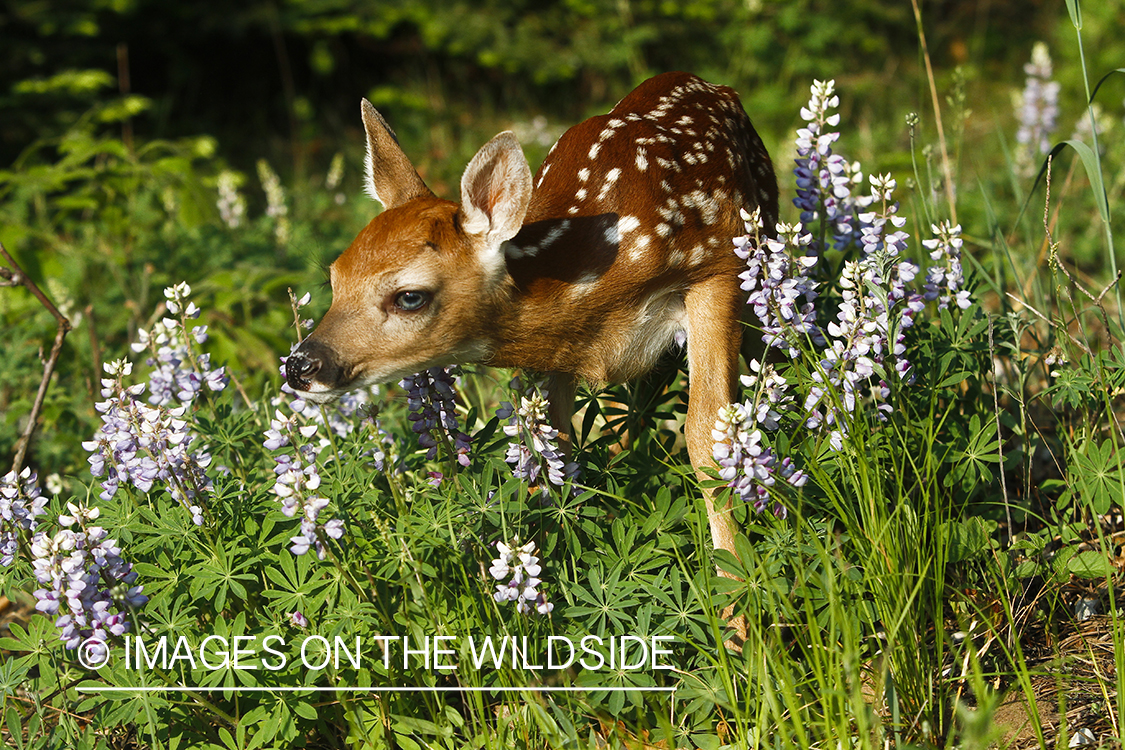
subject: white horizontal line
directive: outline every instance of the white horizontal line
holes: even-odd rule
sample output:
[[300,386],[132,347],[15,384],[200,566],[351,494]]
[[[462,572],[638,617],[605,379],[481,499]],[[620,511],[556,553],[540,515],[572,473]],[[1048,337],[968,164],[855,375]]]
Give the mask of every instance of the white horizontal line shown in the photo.
[[326,687],[316,686],[303,687],[283,686],[274,687],[252,686],[231,687],[217,686],[146,686],[130,687],[107,686],[103,687],[76,687],[77,692],[94,693],[119,692],[318,692],[505,692],[664,692],[676,692],[676,687],[591,687],[569,686],[537,686],[515,687],[502,686],[488,687],[466,686],[460,687],[423,686]]

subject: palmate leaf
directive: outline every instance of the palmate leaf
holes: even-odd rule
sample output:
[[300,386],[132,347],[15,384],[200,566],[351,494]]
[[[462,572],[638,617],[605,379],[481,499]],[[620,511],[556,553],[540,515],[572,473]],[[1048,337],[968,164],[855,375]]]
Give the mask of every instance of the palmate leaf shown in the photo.
[[237,547],[227,551],[220,550],[214,557],[198,567],[190,589],[193,596],[200,596],[213,600],[215,612],[222,610],[229,595],[239,600],[245,600],[247,596],[246,583],[253,583],[257,577],[252,573],[239,571],[251,569],[258,560],[251,557],[237,560],[248,552],[245,548]]
[[621,581],[622,565],[617,565],[607,576],[602,565],[591,566],[587,579],[590,587],[586,588],[577,583],[572,585],[571,592],[577,604],[567,608],[566,617],[589,622],[588,630],[589,634],[603,635],[607,631],[626,632],[633,619],[632,611],[640,602],[635,596],[637,585]]
[[660,608],[656,613],[662,627],[682,638],[689,635],[701,644],[709,641],[709,620],[698,595],[697,589],[683,580],[678,567],[673,567],[666,583],[664,573],[660,575],[648,591]]
[[1088,369],[1082,366],[1073,368],[1060,368],[1053,372],[1054,384],[1044,393],[1052,395],[1052,405],[1057,409],[1061,407],[1078,408],[1092,399],[1096,393],[1094,389],[1095,379]]
[[[0,649],[15,652],[22,652],[26,655],[19,658],[8,657],[6,661],[11,669],[25,673],[33,668],[38,668],[41,674],[51,674],[55,671],[52,662],[55,657],[54,652],[62,647],[52,617],[44,616],[37,612],[29,618],[25,628],[15,621],[8,623],[8,630],[12,637],[0,638]],[[8,687],[5,683],[3,691],[8,694]]]
[[275,566],[265,567],[265,574],[278,589],[267,589],[262,593],[265,597],[274,601],[274,606],[287,612],[296,611],[307,613],[320,609],[327,596],[327,584],[321,571],[314,571],[309,555],[296,557],[286,552],[279,556],[280,570]]
[[975,414],[971,417],[967,431],[955,423],[952,427],[964,445],[964,448],[954,445],[947,456],[946,462],[953,465],[952,470],[945,475],[946,487],[960,482],[967,490],[981,483],[991,482],[993,477],[990,465],[998,463],[1001,459],[997,438],[997,427],[994,420],[985,420],[983,424],[980,415]]
[[1073,452],[1070,472],[1071,484],[1077,488],[1080,500],[1088,502],[1092,511],[1099,516],[1107,513],[1115,502],[1120,506],[1125,507],[1125,473],[1122,466],[1122,456],[1111,440],[1104,440],[1100,446],[1088,440],[1083,452]]

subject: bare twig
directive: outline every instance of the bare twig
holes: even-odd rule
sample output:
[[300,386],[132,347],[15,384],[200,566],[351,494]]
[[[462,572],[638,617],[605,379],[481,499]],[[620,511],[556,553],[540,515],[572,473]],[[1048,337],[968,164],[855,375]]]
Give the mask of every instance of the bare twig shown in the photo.
[[88,330],[93,366],[93,376],[88,385],[92,402],[97,401],[100,395],[99,380],[102,369],[101,353],[97,333],[97,321],[93,304],[86,305],[85,312],[88,322]]
[[[1102,300],[1106,293],[1116,286],[1121,281],[1123,274],[1123,270],[1118,270],[1118,271],[1113,281],[1112,281],[1105,287],[1103,289],[1093,301],[1100,306]],[[1086,292],[1088,296],[1090,294]]]
[[48,357],[44,362],[44,373],[28,418],[27,426],[17,443],[12,469],[16,474],[20,471],[45,398],[48,387],[66,335],[72,327],[70,322],[23,271],[0,242],[0,252],[9,268],[0,268],[0,274],[13,285],[18,284],[24,286],[44,307],[57,320],[57,330],[53,345]]
[[227,374],[246,404],[247,408],[253,412],[257,411],[256,405],[249,397],[244,387],[234,373],[231,368],[228,368]]

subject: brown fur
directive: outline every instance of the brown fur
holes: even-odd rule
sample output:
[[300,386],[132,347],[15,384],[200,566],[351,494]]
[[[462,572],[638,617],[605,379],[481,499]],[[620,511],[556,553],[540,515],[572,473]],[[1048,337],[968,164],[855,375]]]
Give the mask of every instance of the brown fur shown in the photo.
[[[645,82],[607,114],[584,121],[564,133],[533,179],[514,137],[503,133],[481,149],[464,173],[461,205],[434,197],[417,176],[381,117],[366,102],[363,110],[369,145],[369,191],[387,206],[332,266],[333,304],[320,326],[290,362],[289,383],[324,401],[365,383],[394,380],[432,366],[474,362],[548,373],[553,422],[568,441],[576,381],[623,382],[647,372],[679,331],[686,332],[691,383],[686,433],[691,462],[697,469],[711,464],[711,431],[719,408],[734,400],[746,297],[737,276],[744,266],[733,253],[731,239],[744,231],[738,209],[760,207],[767,228],[777,223],[777,186],[768,156],[734,92],[683,73],[668,73]],[[735,530],[727,509],[715,509],[708,493],[707,506],[715,547],[733,551]],[[401,294],[419,290],[430,296],[424,308],[404,311]]]

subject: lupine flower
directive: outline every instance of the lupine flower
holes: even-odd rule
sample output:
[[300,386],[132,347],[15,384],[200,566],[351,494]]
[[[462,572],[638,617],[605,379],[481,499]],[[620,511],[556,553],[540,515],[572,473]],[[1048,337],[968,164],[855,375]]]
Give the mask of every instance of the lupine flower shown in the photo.
[[191,288],[188,284],[181,282],[164,290],[167,311],[180,318],[164,318],[156,323],[150,331],[138,329],[138,340],[130,346],[136,353],[149,349],[152,355],[145,363],[153,368],[149,378],[149,403],[158,406],[165,406],[175,401],[189,405],[205,388],[212,392],[222,391],[229,381],[224,367],[211,369],[209,353],[197,353],[192,343],[203,344],[208,340],[207,326],[193,326],[189,335],[187,321],[197,319],[201,311],[190,299]]
[[320,513],[329,505],[329,500],[316,494],[322,481],[316,459],[317,447],[304,441],[313,439],[319,429],[317,424],[300,425],[297,415],[286,417],[277,410],[265,435],[264,446],[271,451],[294,445],[297,449],[296,453],[286,453],[275,456],[276,481],[270,491],[278,497],[283,515],[300,518],[300,533],[290,538],[290,551],[295,555],[302,555],[313,549],[321,561],[327,557],[327,549],[320,535],[320,531],[334,539],[341,539],[345,524],[340,518],[319,524]]
[[289,237],[289,230],[288,209],[286,202],[285,191],[277,174],[273,171],[268,162],[263,159],[257,162],[257,171],[267,198],[267,208],[266,215],[275,220],[275,239],[279,245],[287,244]]
[[145,390],[145,383],[126,386],[123,379],[132,373],[132,365],[124,360],[104,364],[106,372],[113,377],[102,379],[102,396],[107,400],[94,404],[101,416],[102,424],[93,439],[81,444],[91,455],[88,459],[93,477],[103,477],[101,499],[110,500],[123,481],[146,493],[159,481],[175,499],[188,509],[197,525],[202,524],[202,510],[196,502],[206,492],[212,491],[212,483],[206,472],[212,458],[204,449],[193,449],[196,437],[185,417],[187,407],[150,406],[137,399]]
[[1046,44],[1038,41],[1033,47],[1031,61],[1023,66],[1027,77],[1024,89],[1017,99],[1016,106],[1019,125],[1016,138],[1022,148],[1017,153],[1017,162],[1026,175],[1035,171],[1039,157],[1050,152],[1052,135],[1056,129],[1059,110],[1058,103],[1060,84],[1051,80],[1053,74],[1051,58]]
[[[902,257],[908,236],[901,228],[906,223],[893,199],[895,181],[888,176],[871,177],[871,193],[860,204],[871,209],[855,214],[862,256],[845,263],[839,280],[842,299],[836,318],[820,330],[815,321],[816,284],[808,278],[816,259],[804,252],[813,239],[798,225],[778,224],[777,238],[762,241],[760,219],[748,214],[746,236],[735,240],[737,255],[747,262],[748,269],[741,275],[767,344],[795,358],[808,344],[821,349],[819,366],[810,374],[814,383],[808,390],[803,403],[806,428],[828,430],[830,447],[840,449],[846,436],[846,423],[839,410],[851,415],[868,393],[876,401],[881,418],[890,408],[886,401],[890,391],[882,365],[889,356],[900,379],[911,377],[911,364],[905,357],[905,333],[926,301],[909,287],[920,269]],[[753,424],[776,430],[781,413],[765,396],[782,397],[784,381],[775,372],[771,381],[774,391],[745,404],[753,412]],[[960,264],[944,251],[939,254],[948,259],[941,279],[960,285]],[[747,492],[751,485],[745,482],[734,489]],[[957,244],[947,235],[949,248]],[[757,383],[758,367],[751,383]]]
[[763,342],[768,346],[785,350],[790,357],[798,356],[800,345],[807,341],[817,345],[823,344],[823,337],[815,321],[816,282],[809,277],[817,262],[816,255],[797,255],[799,248],[810,246],[812,235],[802,231],[802,224],[792,225],[782,223],[777,225],[778,239],[765,237],[759,208],[752,213],[741,212],[748,234],[734,238],[735,254],[749,266],[740,276],[743,281],[741,288],[750,293],[748,299],[761,326]]
[[299,610],[288,613],[288,615],[291,625],[300,628],[306,628],[308,625],[308,619]]
[[47,500],[40,492],[37,475],[26,466],[18,475],[13,471],[0,478],[0,566],[8,567],[16,557],[20,537],[36,530],[38,523],[36,519],[45,513]]
[[311,293],[306,292],[302,297],[298,299],[292,289],[288,290],[295,321],[295,325],[298,330],[299,338],[302,330],[307,330],[312,328],[314,324],[314,320],[310,318],[306,319],[302,319],[300,310],[311,302]]
[[114,539],[107,539],[106,529],[88,524],[99,516],[99,508],[68,503],[69,515],[60,515],[58,521],[62,528],[52,535],[40,530],[32,540],[31,551],[34,573],[41,587],[35,591],[36,610],[48,616],[58,616],[55,622],[68,649],[75,649],[87,638],[105,643],[110,635],[120,636],[130,630],[127,613],[149,601],[141,585],[136,585],[137,573],[121,557],[121,550]]
[[510,546],[502,542],[495,543],[500,557],[493,560],[489,572],[497,581],[512,576],[508,582],[497,585],[493,597],[496,602],[514,601],[518,613],[523,614],[534,611],[542,615],[549,614],[555,607],[538,588],[541,584],[539,558],[534,555],[536,547],[535,542],[529,542],[520,547],[514,540]]
[[[897,215],[898,204],[892,200],[896,182],[888,174],[880,177],[872,177],[871,204],[877,207],[875,211],[859,215],[863,227],[864,271],[871,274],[866,289],[871,305],[889,318],[898,306],[896,337],[892,348],[896,370],[900,377],[906,377],[911,365],[903,356],[905,352],[905,331],[913,325],[914,318],[924,307],[924,300],[920,294],[908,287],[920,270],[918,265],[902,257],[909,235],[901,229],[905,224],[905,218]],[[886,320],[879,319],[880,329],[888,337],[891,330]],[[895,231],[885,232],[888,223]]]
[[408,418],[412,423],[411,429],[418,437],[419,444],[427,450],[427,459],[433,460],[437,456],[439,442],[444,439],[448,441],[459,464],[465,467],[469,466],[470,437],[459,429],[455,408],[455,385],[452,368],[435,367],[403,379],[401,385],[407,392],[409,413]]
[[[712,454],[720,468],[720,478],[746,502],[752,502],[757,513],[763,511],[770,502],[769,488],[773,486],[779,476],[795,487],[802,487],[807,481],[807,476],[796,468],[790,458],[779,461],[772,449],[762,444],[762,435],[755,420],[756,409],[748,402],[744,404],[731,404],[721,409],[712,432],[713,443]],[[785,506],[775,502],[772,507],[773,513],[780,518],[787,516]]]
[[[906,220],[897,215],[897,205],[892,201],[895,181],[888,176],[872,177],[871,203],[878,209],[860,215],[864,256],[860,260],[846,262],[840,278],[842,300],[836,320],[827,324],[828,343],[817,370],[811,375],[817,384],[810,389],[805,404],[808,415],[805,425],[811,428],[828,427],[831,448],[839,450],[847,434],[846,425],[838,411],[854,414],[865,384],[878,404],[879,416],[883,419],[890,406],[884,402],[889,390],[883,370],[884,361],[890,356],[899,379],[908,379],[912,366],[905,356],[905,333],[924,304],[923,297],[907,287],[917,274],[918,266],[899,257],[909,235],[900,230]],[[894,327],[894,341],[889,340]],[[888,225],[895,230],[887,233]]]
[[503,402],[496,416],[509,422],[502,428],[509,438],[515,438],[517,442],[510,442],[505,459],[513,468],[513,475],[530,484],[535,484],[545,466],[548,482],[540,486],[543,496],[549,495],[551,484],[560,487],[569,479],[575,479],[579,473],[578,463],[567,462],[557,444],[558,430],[550,425],[548,415],[548,402],[541,392],[542,383],[530,383],[526,389],[522,387],[521,380],[517,377],[510,382],[510,387],[519,394],[519,408],[508,402]]
[[225,169],[218,177],[218,190],[219,198],[216,204],[222,220],[226,226],[232,229],[236,228],[240,225],[245,214],[245,201],[238,191],[238,177],[235,173]]
[[967,309],[971,303],[969,291],[962,288],[964,280],[961,258],[961,250],[963,243],[960,225],[951,226],[947,220],[931,227],[937,239],[923,240],[922,244],[930,253],[930,258],[941,263],[928,268],[923,297],[928,301],[937,300],[939,309],[945,309],[952,300],[960,309]]
[[[855,213],[866,204],[864,199],[852,197],[852,191],[862,183],[863,176],[858,163],[849,163],[842,156],[833,153],[832,145],[839,137],[839,132],[826,132],[839,124],[840,114],[829,112],[840,104],[834,92],[834,80],[825,82],[814,81],[808,106],[802,108],[800,114],[807,124],[797,131],[796,145],[797,151],[795,174],[797,191],[793,204],[801,210],[800,221],[807,228],[823,223],[832,237],[832,246],[839,249],[852,242],[858,229]],[[816,255],[825,250],[818,239],[811,239],[807,244],[809,254]]]
[[[818,361],[810,373],[812,383],[797,401],[786,380],[771,367],[750,361],[751,373],[742,383],[753,391],[750,400],[721,409],[713,436],[715,458],[728,485],[760,510],[765,507],[769,488],[779,474],[798,487],[806,481],[805,475],[764,445],[761,430],[778,430],[788,415],[799,412],[806,428],[826,432],[831,449],[842,450],[851,416],[864,403],[874,403],[880,420],[890,412],[891,370],[903,383],[913,381],[912,365],[906,357],[905,335],[927,300],[937,300],[942,309],[952,301],[964,310],[970,304],[960,261],[960,228],[944,223],[933,228],[937,238],[923,243],[938,264],[927,271],[925,296],[911,288],[920,268],[903,256],[908,238],[893,195],[897,183],[888,176],[872,176],[869,195],[857,195],[862,175],[859,163],[849,163],[831,151],[840,134],[827,131],[839,124],[839,116],[830,111],[838,105],[833,83],[814,82],[809,105],[800,112],[807,125],[797,132],[796,204],[801,210],[802,224],[778,224],[776,239],[764,238],[759,214],[743,214],[747,234],[734,240],[736,253],[748,266],[740,276],[767,345],[795,358],[811,350]],[[819,328],[816,321],[817,284],[811,279],[822,247],[813,234],[818,223],[837,250],[858,245],[859,258],[845,260],[839,279],[841,302],[835,318]]]
[[763,365],[756,359],[752,359],[748,364],[751,373],[740,378],[742,385],[751,391],[752,397],[747,403],[753,410],[753,421],[769,431],[779,430],[782,413],[791,410],[794,405],[794,397],[790,392],[790,385],[776,370],[772,364]]

